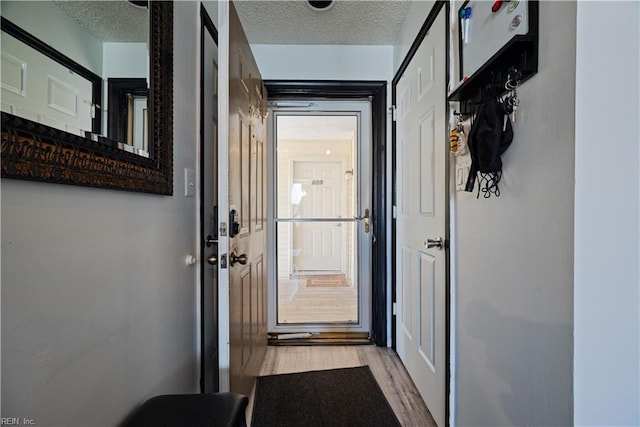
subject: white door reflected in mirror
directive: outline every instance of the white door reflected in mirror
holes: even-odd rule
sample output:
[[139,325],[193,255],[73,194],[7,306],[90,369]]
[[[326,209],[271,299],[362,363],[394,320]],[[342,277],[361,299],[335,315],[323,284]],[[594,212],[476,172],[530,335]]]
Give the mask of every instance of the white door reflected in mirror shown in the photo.
[[[42,2],[2,1],[2,24],[1,111],[143,156],[149,157],[147,129],[147,98],[149,94],[149,8],[135,5],[128,1]],[[114,79],[138,79],[144,81],[145,99],[138,93],[132,93],[132,104],[129,109],[127,102],[116,102],[108,93],[107,80]],[[18,35],[6,28],[5,21],[18,29]],[[121,122],[116,132],[113,123],[115,117]]]

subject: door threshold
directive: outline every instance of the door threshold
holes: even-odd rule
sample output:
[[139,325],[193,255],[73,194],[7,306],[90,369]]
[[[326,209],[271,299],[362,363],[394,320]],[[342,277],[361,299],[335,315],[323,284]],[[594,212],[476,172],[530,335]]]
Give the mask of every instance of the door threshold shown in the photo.
[[270,333],[268,339],[268,346],[300,346],[323,345],[370,345],[374,343],[370,338],[370,334],[365,332],[323,332],[321,333]]

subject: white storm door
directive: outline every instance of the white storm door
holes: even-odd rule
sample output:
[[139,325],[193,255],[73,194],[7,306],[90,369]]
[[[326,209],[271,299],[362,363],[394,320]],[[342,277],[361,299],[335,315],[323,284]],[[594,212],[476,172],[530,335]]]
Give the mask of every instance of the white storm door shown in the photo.
[[270,209],[269,247],[275,256],[271,258],[267,314],[269,331],[274,333],[321,332],[371,332],[371,255],[373,235],[371,204],[372,197],[371,176],[371,106],[368,100],[297,101],[271,101],[270,134],[269,198],[273,202]]
[[[313,160],[309,161],[299,160],[293,160],[293,184],[299,184],[306,195],[299,203],[299,218],[342,218],[344,214],[344,207],[342,202],[343,184],[344,180],[339,178],[344,175],[344,166],[342,162]],[[294,223],[293,232],[294,246],[300,248],[297,269],[301,271],[343,271],[343,264],[342,243],[345,238],[342,223],[323,222],[319,223],[303,223]]]
[[438,425],[444,427],[445,417],[446,329],[446,264],[445,249],[436,247],[428,247],[427,240],[444,239],[446,222],[446,178],[447,146],[445,110],[446,106],[445,13],[443,8],[396,87],[397,113],[396,139],[397,143],[397,198],[398,202],[397,225],[397,296],[397,321],[396,325],[397,352]]

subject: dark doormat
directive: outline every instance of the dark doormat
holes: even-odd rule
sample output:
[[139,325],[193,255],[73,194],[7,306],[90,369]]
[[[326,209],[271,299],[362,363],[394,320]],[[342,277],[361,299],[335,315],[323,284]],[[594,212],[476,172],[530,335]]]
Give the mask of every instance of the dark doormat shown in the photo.
[[400,426],[399,422],[370,370],[369,366],[257,377],[254,406],[252,416],[252,427],[302,427],[315,426],[319,427],[350,426]]

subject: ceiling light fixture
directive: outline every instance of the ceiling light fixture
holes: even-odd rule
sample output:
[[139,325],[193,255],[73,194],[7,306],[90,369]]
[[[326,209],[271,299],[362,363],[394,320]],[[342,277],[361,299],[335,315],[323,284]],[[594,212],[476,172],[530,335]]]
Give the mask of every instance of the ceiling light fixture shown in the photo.
[[312,10],[317,11],[326,11],[330,9],[334,6],[335,2],[335,0],[316,1],[312,0],[307,0],[307,4]]

